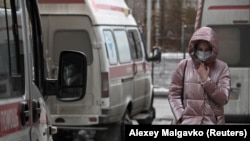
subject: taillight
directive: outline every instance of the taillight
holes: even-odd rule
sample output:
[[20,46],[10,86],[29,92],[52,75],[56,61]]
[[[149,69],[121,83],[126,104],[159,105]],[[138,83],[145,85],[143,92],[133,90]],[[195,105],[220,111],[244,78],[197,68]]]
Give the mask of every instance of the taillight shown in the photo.
[[102,72],[101,76],[102,74],[102,98],[103,98],[109,97],[109,76],[108,72]]
[[97,117],[90,117],[89,120],[91,122],[97,122]]

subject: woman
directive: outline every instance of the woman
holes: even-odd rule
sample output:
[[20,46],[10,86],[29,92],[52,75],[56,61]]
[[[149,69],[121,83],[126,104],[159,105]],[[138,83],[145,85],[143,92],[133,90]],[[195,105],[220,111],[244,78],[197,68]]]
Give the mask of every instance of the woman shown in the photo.
[[229,97],[230,83],[230,74],[228,66],[226,63],[218,59],[217,60],[218,50],[218,45],[215,32],[209,27],[202,27],[193,34],[189,43],[188,50],[190,58],[182,60],[177,66],[173,73],[168,97],[171,108],[172,111],[178,124],[209,124],[207,125],[216,124],[225,124],[224,110],[224,106],[228,101]]

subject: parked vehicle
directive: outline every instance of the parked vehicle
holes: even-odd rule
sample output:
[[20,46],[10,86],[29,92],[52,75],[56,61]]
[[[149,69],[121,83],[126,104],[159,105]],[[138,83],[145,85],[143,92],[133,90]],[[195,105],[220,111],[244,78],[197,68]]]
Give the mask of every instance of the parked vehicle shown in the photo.
[[230,69],[231,75],[231,90],[229,103],[225,107],[226,122],[250,122],[250,83],[250,63],[249,58],[250,48],[250,42],[249,38],[250,34],[250,0],[219,0],[200,0],[196,20],[196,29],[201,26],[208,26],[213,28],[217,34],[219,43],[219,55],[218,57],[228,63]]
[[[151,75],[151,61],[160,61],[161,57],[161,52],[159,47],[152,49],[152,58],[147,54],[141,37],[141,33],[136,22],[124,0],[69,0],[66,2],[63,0],[55,0],[51,1],[45,0],[39,0],[39,7],[41,11],[41,18],[44,35],[45,54],[47,63],[47,70],[49,78],[53,79],[57,76],[58,68],[58,61],[60,52],[66,50],[73,50],[82,52],[86,54],[88,67],[87,70],[87,87],[82,100],[78,101],[70,101],[72,102],[58,100],[55,96],[50,96],[47,101],[49,105],[52,116],[52,124],[58,127],[58,131],[57,138],[62,137],[65,133],[73,135],[81,130],[85,130],[92,129],[96,131],[107,129],[115,124],[120,129],[125,121],[137,120],[141,124],[151,124],[155,116],[155,110],[153,106],[153,87]],[[114,135],[109,136],[114,138]]]
[[[57,95],[59,99],[64,92],[72,86],[64,87],[62,83],[58,83],[54,80],[49,80],[45,79],[43,56],[42,40],[40,17],[37,2],[33,0],[1,0],[0,3],[0,141],[52,141],[52,135],[56,134],[57,130],[56,126],[52,126],[50,115],[47,104],[45,102],[46,97],[50,94]],[[60,65],[59,68],[59,72],[63,72],[65,64],[69,58],[71,60],[75,58],[79,62],[81,62],[81,58],[87,57],[84,54],[75,52],[62,52]],[[86,71],[83,67],[87,68],[85,63],[80,71]],[[82,84],[86,84],[86,78],[83,77]],[[72,96],[67,99],[73,99],[77,100],[77,97]],[[81,88],[84,91],[83,87],[87,87],[82,85]]]

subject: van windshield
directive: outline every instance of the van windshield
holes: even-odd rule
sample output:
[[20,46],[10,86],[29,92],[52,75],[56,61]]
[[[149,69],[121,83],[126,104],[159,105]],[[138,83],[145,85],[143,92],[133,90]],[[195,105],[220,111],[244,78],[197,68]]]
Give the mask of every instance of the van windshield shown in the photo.
[[232,25],[224,26],[226,25],[222,25],[218,26],[211,26],[215,31],[218,37],[219,49],[219,53],[218,58],[228,63],[229,67],[250,67],[250,25]]

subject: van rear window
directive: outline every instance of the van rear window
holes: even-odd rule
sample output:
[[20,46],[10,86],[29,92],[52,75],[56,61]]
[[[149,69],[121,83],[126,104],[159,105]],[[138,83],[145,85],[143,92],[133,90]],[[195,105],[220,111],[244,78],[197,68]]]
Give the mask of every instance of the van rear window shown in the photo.
[[211,26],[215,31],[217,35],[218,39],[219,47],[219,51],[218,58],[228,63],[229,67],[250,67],[250,25],[234,25],[230,26]]

